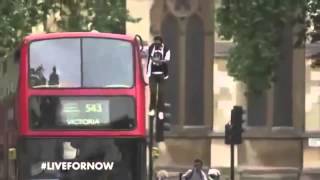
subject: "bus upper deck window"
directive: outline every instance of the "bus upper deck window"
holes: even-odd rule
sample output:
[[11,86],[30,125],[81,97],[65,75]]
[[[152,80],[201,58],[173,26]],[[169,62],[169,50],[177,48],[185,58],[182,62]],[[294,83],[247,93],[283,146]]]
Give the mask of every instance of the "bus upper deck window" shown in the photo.
[[134,69],[133,48],[131,42],[116,39],[96,38],[64,38],[60,39],[54,39],[35,41],[30,44],[30,57],[29,62],[30,66],[29,73],[29,83],[32,88],[100,88],[132,88],[134,81]]

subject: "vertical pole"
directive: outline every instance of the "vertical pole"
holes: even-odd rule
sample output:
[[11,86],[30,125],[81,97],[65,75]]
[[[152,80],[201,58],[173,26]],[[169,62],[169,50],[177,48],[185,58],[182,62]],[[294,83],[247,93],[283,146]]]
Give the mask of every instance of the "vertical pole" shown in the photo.
[[230,148],[231,152],[231,157],[230,164],[231,162],[230,167],[230,180],[234,180],[234,144],[231,142]]
[[149,154],[149,180],[153,180],[153,160],[152,153],[154,141],[154,122],[158,121],[157,120],[158,114],[158,100],[159,82],[157,82],[156,85],[157,86],[156,93],[155,114],[153,118],[150,118],[149,116],[149,129],[150,135]]
[[153,145],[153,130],[154,122],[154,118],[153,118],[149,116],[149,139],[150,137],[149,144],[149,180],[152,180],[153,178],[153,159],[152,155]]

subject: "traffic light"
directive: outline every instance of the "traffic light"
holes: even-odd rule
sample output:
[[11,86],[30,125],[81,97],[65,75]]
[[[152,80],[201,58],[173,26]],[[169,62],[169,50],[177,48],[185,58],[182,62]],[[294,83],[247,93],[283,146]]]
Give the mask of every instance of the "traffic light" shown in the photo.
[[156,141],[159,142],[164,141],[164,131],[170,131],[171,127],[170,118],[171,120],[171,113],[169,112],[170,108],[171,105],[169,103],[165,103],[164,105],[165,109],[164,115],[164,119],[160,120],[157,116],[156,121]]
[[242,134],[244,131],[242,125],[244,123],[243,114],[244,116],[244,111],[241,106],[234,106],[232,110],[231,111],[231,122],[230,122],[225,125],[225,144],[241,144],[242,142]]
[[156,133],[155,131],[156,135],[155,133],[156,142],[160,142],[164,141],[164,120],[160,120],[158,117],[154,120],[156,120]]
[[227,123],[225,126],[225,144],[231,144],[232,139],[231,138],[231,124]]
[[170,110],[171,104],[169,103],[165,103],[164,105],[166,109],[164,115],[165,113],[164,124],[164,131],[170,131],[171,129],[171,120],[172,116]]
[[231,112],[231,139],[233,144],[241,144],[242,142],[242,136],[243,130],[242,125],[244,121],[243,118],[243,114],[244,112],[241,106],[234,106]]

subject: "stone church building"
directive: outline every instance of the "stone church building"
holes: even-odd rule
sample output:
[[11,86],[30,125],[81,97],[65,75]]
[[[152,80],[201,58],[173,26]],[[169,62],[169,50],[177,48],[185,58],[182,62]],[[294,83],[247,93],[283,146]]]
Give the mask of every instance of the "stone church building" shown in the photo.
[[272,88],[261,96],[245,95],[245,85],[235,81],[227,74],[226,63],[228,51],[232,46],[232,42],[224,41],[218,38],[215,32],[215,10],[219,5],[219,0],[127,0],[127,8],[132,16],[142,18],[141,22],[134,24],[128,22],[126,26],[128,34],[140,34],[150,44],[154,35],[161,35],[172,51],[173,56],[169,66],[170,72],[170,78],[166,84],[166,100],[171,106],[168,110],[171,114],[172,129],[166,133],[166,142],[160,145],[161,153],[160,157],[156,162],[156,168],[162,168],[177,172],[181,172],[191,167],[193,159],[198,158],[202,159],[206,167],[214,167],[223,170],[223,179],[229,175],[230,159],[230,147],[224,144],[224,125],[229,121],[230,111],[234,105],[241,105],[245,107],[247,114],[243,144],[239,145],[236,149],[236,166],[237,178],[249,180],[258,179],[286,179],[290,180],[299,179],[320,179],[320,105],[320,71],[310,67],[312,55],[320,51],[319,45],[309,45],[305,48],[292,48],[293,36],[289,33],[284,37],[282,45],[288,53],[284,56],[276,72],[279,78]]

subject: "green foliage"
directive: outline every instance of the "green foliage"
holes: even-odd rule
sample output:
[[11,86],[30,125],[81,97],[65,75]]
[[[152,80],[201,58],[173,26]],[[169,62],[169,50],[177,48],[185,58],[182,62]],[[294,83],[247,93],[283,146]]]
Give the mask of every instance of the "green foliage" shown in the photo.
[[24,1],[18,0],[5,0],[0,2],[0,38],[0,57],[7,57],[9,52],[18,42],[21,38],[23,36],[30,32],[35,20],[30,18],[30,15],[34,13],[33,8],[28,6]]
[[[227,40],[233,40],[235,45],[230,51],[227,66],[229,74],[239,81],[244,82],[247,86],[249,92],[260,93],[269,88],[275,79],[275,68],[280,59],[280,48],[284,29],[289,26],[296,27],[300,27],[297,31],[295,45],[300,46],[303,44],[307,30],[314,21],[312,18],[304,18],[312,12],[319,15],[320,5],[319,1],[315,0],[257,0],[222,0],[221,6],[217,11],[217,15],[216,19],[218,24],[217,29],[220,36]],[[318,23],[320,25],[320,20]]]
[[309,0],[306,6],[306,9],[308,13],[307,15],[307,19],[306,24],[309,29],[313,24],[313,27],[311,31],[307,33],[308,36],[311,42],[320,41],[320,1],[318,0]]
[[10,51],[18,45],[22,38],[24,36],[32,32],[32,27],[42,24],[45,32],[52,32],[52,22],[48,23],[50,17],[55,17],[54,22],[57,26],[59,31],[90,31],[94,29],[101,32],[125,33],[125,21],[136,22],[140,21],[140,18],[134,18],[130,16],[125,6],[126,0],[0,0],[0,57],[4,58],[8,57]]
[[61,6],[61,14],[62,18],[59,22],[59,26],[63,29],[70,31],[90,31],[94,29],[102,32],[125,33],[125,21],[134,22],[139,22],[142,18],[134,18],[130,16],[125,6],[126,0],[89,0],[91,1],[84,0],[76,1],[64,0]]

